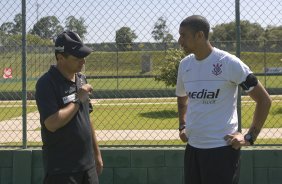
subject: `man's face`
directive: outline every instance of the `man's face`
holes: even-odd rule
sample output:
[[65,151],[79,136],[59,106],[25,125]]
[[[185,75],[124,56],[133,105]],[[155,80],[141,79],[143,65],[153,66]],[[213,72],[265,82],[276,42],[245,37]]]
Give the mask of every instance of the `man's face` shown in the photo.
[[74,56],[70,55],[68,57],[64,57],[62,58],[62,62],[64,66],[65,69],[69,71],[67,72],[74,73],[81,72],[85,64],[85,58],[78,58]]
[[195,48],[196,44],[196,38],[194,32],[190,29],[188,28],[190,27],[185,26],[181,27],[180,25],[179,32],[180,36],[178,40],[178,42],[186,54],[194,53],[196,46]]

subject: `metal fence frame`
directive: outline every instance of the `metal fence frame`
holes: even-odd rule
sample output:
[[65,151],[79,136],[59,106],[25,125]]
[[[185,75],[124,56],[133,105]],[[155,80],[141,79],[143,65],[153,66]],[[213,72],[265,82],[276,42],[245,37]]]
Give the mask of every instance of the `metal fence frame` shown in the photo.
[[[27,147],[27,98],[28,94],[27,87],[27,51],[26,34],[27,36],[26,29],[26,0],[22,0],[22,26],[23,24],[22,31],[22,48],[21,46],[22,52],[22,90],[21,94],[22,104],[22,130],[23,128],[22,137],[22,148],[26,149]],[[235,0],[235,9],[236,31],[236,56],[240,58],[241,52],[240,20],[240,0]],[[239,130],[241,130],[241,121],[242,117],[241,110],[241,93],[242,93],[239,88],[238,94],[239,94],[237,106],[238,108]],[[262,74],[257,74],[263,76],[274,75],[281,76],[281,74],[272,74],[260,73]],[[267,146],[271,146],[271,144],[267,144]],[[279,144],[274,144],[275,146],[279,145],[280,146]],[[150,77],[155,77],[153,76],[147,76]]]

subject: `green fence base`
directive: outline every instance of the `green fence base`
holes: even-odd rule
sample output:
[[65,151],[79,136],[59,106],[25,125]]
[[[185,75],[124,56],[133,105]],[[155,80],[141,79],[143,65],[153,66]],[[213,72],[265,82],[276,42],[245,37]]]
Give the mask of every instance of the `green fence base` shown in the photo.
[[[104,164],[104,169],[103,173],[99,178],[101,184],[160,184],[183,183],[183,167],[184,147],[179,148],[101,148]],[[254,148],[242,149],[241,161],[240,180],[240,184],[252,184],[281,183],[282,179],[282,149],[278,147],[260,148]],[[41,184],[44,177],[42,163],[42,151],[40,150],[24,149],[26,150],[0,150],[0,184],[5,184],[9,183],[18,184]]]

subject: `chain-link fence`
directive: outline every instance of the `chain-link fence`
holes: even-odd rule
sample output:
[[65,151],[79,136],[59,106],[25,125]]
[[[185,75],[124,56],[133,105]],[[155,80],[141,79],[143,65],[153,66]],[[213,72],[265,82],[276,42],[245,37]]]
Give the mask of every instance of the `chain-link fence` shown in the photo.
[[[166,86],[164,82],[158,82],[155,78],[160,75],[162,67],[167,65],[167,56],[171,53],[171,49],[178,49],[178,30],[180,22],[185,18],[193,14],[200,14],[206,17],[210,22],[212,30],[210,39],[213,45],[219,48],[238,55],[256,74],[271,95],[273,104],[268,118],[257,142],[259,144],[282,144],[282,107],[281,103],[282,85],[282,2],[278,0],[235,1],[219,0],[208,1],[178,0],[152,1],[148,0],[114,1],[75,0],[71,1],[40,0],[22,1],[1,0],[0,21],[0,59],[3,77],[0,81],[0,102],[1,106],[0,117],[0,146],[41,146],[40,124],[39,116],[34,99],[34,92],[37,79],[55,63],[53,42],[56,35],[63,30],[73,30],[79,33],[84,42],[93,48],[94,52],[89,56],[84,70],[89,82],[94,88],[94,92],[91,97],[94,109],[90,116],[94,124],[100,145],[112,146],[117,145],[183,145],[178,136],[178,123],[176,99],[174,92],[176,87]],[[241,122],[242,132],[246,131],[250,125],[254,108],[254,103],[249,97],[242,94],[240,111],[242,115]],[[239,44],[236,35],[236,20],[240,21],[241,31],[241,40]],[[22,26],[26,26],[26,48],[22,43]]]

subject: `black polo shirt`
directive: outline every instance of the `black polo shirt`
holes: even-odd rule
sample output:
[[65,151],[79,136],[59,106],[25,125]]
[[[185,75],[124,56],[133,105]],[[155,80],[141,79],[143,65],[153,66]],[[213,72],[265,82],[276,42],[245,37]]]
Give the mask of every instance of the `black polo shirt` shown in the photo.
[[84,75],[80,74],[76,74],[76,82],[72,82],[64,77],[55,66],[51,66],[48,72],[43,75],[37,82],[36,87],[36,102],[40,115],[41,129],[41,133],[43,144],[42,151],[43,149],[43,163],[46,174],[70,173],[82,171],[86,170],[94,166],[94,156],[92,134],[91,130],[89,113],[92,111],[92,105],[88,102],[81,104],[78,111],[68,124],[54,132],[51,132],[46,129],[44,122],[49,116],[55,113],[60,109],[68,105],[72,100],[77,90],[82,84],[87,83]]

